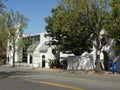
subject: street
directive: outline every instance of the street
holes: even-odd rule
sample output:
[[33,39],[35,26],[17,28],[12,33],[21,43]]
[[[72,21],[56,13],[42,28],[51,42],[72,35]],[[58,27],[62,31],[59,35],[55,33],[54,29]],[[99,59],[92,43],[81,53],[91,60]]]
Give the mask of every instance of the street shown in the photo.
[[34,90],[119,90],[120,88],[120,76],[114,77],[106,76],[102,75],[98,75],[82,74],[78,74],[66,71],[61,72],[51,71],[37,70],[33,69],[29,69],[13,68],[8,67],[4,66],[0,66],[0,90]]

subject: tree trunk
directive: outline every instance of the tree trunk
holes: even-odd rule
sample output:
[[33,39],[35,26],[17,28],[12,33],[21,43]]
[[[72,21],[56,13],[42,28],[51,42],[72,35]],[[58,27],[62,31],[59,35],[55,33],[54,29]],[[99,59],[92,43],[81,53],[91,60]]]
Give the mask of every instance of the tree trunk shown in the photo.
[[15,47],[13,47],[13,67],[15,67]]
[[98,49],[96,52],[96,65],[95,72],[100,72],[101,71],[100,62],[100,51]]

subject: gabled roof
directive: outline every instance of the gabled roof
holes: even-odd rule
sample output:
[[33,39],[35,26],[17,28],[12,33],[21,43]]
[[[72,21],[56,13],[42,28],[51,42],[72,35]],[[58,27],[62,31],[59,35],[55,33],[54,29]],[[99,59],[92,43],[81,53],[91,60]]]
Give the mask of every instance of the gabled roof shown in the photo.
[[50,42],[46,41],[40,48],[40,52],[47,52],[47,51],[49,47],[50,46],[46,44]]
[[37,46],[38,46],[40,42],[37,41],[35,42],[31,45],[28,47],[27,52],[28,53],[33,52]]

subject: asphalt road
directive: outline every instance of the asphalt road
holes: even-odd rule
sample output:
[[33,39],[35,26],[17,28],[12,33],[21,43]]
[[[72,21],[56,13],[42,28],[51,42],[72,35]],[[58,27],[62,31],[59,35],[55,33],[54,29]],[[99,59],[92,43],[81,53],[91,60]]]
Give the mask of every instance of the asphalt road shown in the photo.
[[45,84],[37,83],[32,81],[32,82],[29,81],[16,78],[10,78],[6,77],[8,78],[4,77],[0,77],[0,90],[69,90],[71,89],[62,88],[64,87],[58,88],[57,86],[53,86]]
[[79,74],[78,74],[70,72],[61,72],[49,71],[37,70],[27,69],[15,68],[3,67],[4,66],[0,67],[0,90],[120,90],[120,76],[114,77],[99,75]]

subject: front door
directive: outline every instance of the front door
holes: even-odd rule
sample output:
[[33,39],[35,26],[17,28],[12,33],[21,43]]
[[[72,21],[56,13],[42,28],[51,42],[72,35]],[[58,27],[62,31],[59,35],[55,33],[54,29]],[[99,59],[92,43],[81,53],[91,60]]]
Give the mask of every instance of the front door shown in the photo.
[[45,68],[45,56],[43,54],[42,59],[42,68]]
[[32,64],[32,55],[30,55],[30,64]]

